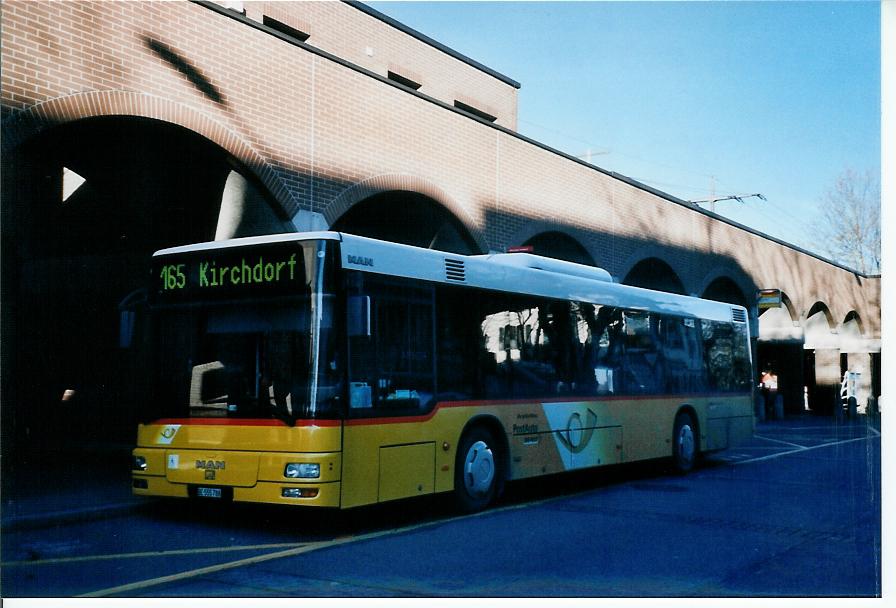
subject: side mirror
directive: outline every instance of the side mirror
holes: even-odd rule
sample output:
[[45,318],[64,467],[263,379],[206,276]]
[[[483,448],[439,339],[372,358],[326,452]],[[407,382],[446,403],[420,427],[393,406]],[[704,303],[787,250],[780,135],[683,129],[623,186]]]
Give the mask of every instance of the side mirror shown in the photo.
[[120,316],[119,339],[119,347],[123,349],[128,349],[132,345],[136,316],[136,312],[132,310],[120,310]]
[[370,297],[365,295],[363,296],[349,296],[348,300],[347,315],[347,332],[349,337],[369,337],[371,334],[370,309]]
[[130,348],[133,342],[137,317],[139,311],[143,310],[146,303],[147,295],[147,290],[144,288],[134,290],[130,293],[119,303],[118,308],[120,313],[119,332],[119,348],[126,349]]

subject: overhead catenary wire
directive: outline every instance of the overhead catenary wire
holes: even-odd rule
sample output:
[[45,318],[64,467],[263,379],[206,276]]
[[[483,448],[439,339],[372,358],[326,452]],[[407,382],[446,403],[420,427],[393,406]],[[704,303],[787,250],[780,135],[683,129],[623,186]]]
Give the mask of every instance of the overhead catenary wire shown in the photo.
[[759,193],[755,193],[751,194],[739,194],[711,197],[706,199],[690,200],[689,202],[695,204],[708,203],[712,204],[712,203],[730,200],[735,200],[743,204],[745,199],[752,198],[758,198],[763,201],[767,200],[765,196]]

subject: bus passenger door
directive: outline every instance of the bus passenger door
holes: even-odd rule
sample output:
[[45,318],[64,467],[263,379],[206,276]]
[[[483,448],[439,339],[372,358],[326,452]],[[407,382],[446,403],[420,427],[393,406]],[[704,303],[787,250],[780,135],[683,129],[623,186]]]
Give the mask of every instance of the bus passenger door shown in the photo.
[[[434,293],[431,287],[396,279],[357,272],[347,273],[349,305],[366,311],[370,323],[350,323],[348,342],[350,390],[348,411],[344,429],[342,505],[348,507],[432,493],[435,487],[435,440],[431,416],[435,394],[434,317]],[[353,305],[353,298],[365,298],[363,305]]]

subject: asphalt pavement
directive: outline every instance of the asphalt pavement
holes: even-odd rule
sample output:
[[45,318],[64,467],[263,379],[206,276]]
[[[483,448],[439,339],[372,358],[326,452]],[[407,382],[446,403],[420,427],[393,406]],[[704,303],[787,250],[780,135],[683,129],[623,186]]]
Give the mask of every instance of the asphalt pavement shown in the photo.
[[17,454],[6,458],[0,483],[0,529],[5,530],[56,525],[61,523],[113,516],[118,513],[127,513],[146,504],[131,493],[130,454],[132,445],[89,445],[80,450],[69,447],[60,450],[46,449],[25,454]]
[[[127,512],[147,505],[147,500],[131,495],[130,454],[133,446],[123,444],[105,445],[94,444],[78,449],[69,447],[59,451],[48,448],[32,453],[13,456],[5,462],[0,487],[0,530],[54,525],[64,522],[106,517]],[[816,427],[812,432],[816,435],[823,430],[837,434],[849,428],[862,427],[880,423],[862,416],[856,421],[838,421],[833,418],[805,414],[756,424],[756,436],[770,435],[771,441],[755,441],[748,445],[728,451],[721,456],[724,460],[733,462],[740,459],[761,456],[762,450],[776,446],[775,433],[795,427],[805,427],[809,421]]]
[[[43,589],[56,584],[54,595],[78,595],[86,591],[107,596],[402,596],[406,595],[703,596],[806,595],[873,596],[880,593],[880,514],[879,423],[862,417],[851,421],[806,415],[758,424],[752,442],[714,455],[692,475],[683,479],[636,466],[602,470],[606,480],[580,491],[574,478],[559,477],[509,486],[508,496],[492,510],[472,517],[455,518],[450,512],[427,513],[439,501],[399,503],[403,515],[392,515],[396,508],[351,512],[325,535],[296,539],[292,533],[293,510],[280,520],[283,530],[247,526],[253,537],[240,536],[239,522],[223,518],[209,528],[214,535],[236,536],[243,544],[231,553],[189,549],[190,561],[164,560],[164,567],[137,577],[128,567],[113,581],[106,571],[89,581],[76,561],[49,570],[36,564],[32,582],[17,578],[15,561],[30,558],[15,554],[17,540],[26,536],[39,553],[67,553],[56,533],[64,522],[91,522],[89,538],[112,537],[128,526],[115,520],[141,512],[156,513],[157,504],[130,496],[129,446],[101,446],[79,453],[46,453],[5,465],[2,502],[3,561],[10,567],[3,589]],[[146,528],[173,526],[189,535],[192,521],[144,516]],[[226,537],[196,541],[207,546],[228,547]],[[58,586],[66,569],[71,569],[70,587]],[[153,554],[171,547],[158,543]],[[176,544],[178,533],[163,541]],[[143,535],[133,545],[150,542]]]

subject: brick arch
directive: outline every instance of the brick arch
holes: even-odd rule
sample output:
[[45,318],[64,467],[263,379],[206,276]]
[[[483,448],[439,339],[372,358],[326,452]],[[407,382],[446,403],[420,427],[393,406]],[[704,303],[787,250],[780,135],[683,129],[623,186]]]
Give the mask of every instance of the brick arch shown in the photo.
[[801,323],[805,323],[809,318],[820,312],[823,314],[827,322],[828,326],[831,330],[835,330],[839,325],[836,319],[834,312],[827,303],[827,302],[820,298],[810,298],[812,305],[810,306],[801,314],[800,319]]
[[325,220],[330,227],[355,205],[375,195],[391,191],[406,191],[426,196],[442,206],[448,211],[463,225],[481,253],[489,251],[488,243],[483,232],[478,226],[466,209],[431,181],[411,174],[397,173],[376,175],[355,183],[345,189],[322,211]]
[[[826,302],[817,298],[813,303],[801,316],[799,324],[803,330],[806,346],[813,349],[834,350],[838,349],[840,343],[838,334],[839,325],[833,312]],[[818,320],[820,314],[823,321]]]
[[781,293],[782,305],[776,309],[771,308],[760,311],[759,318],[762,318],[771,311],[780,309],[787,315],[791,323],[802,324],[802,317],[790,298],[786,292],[782,291]]
[[[758,332],[756,337],[763,339],[764,335],[771,333],[776,334],[765,339],[775,340],[796,341],[802,342],[804,338],[804,327],[799,313],[787,293],[781,291],[782,306],[778,308],[766,309],[759,311],[758,320]],[[783,328],[784,336],[779,334]]]
[[751,298],[756,290],[756,286],[751,277],[739,269],[732,266],[724,266],[715,268],[705,275],[699,284],[699,288],[695,292],[699,297],[703,297],[706,292],[715,281],[721,279],[727,279],[737,287],[747,304],[747,309],[753,309],[754,302],[751,302]]
[[555,232],[565,235],[581,247],[588,255],[597,267],[601,266],[596,250],[590,246],[590,240],[586,231],[562,223],[558,221],[531,219],[523,224],[520,228],[513,233],[508,241],[508,246],[515,246],[522,245],[528,241],[544,233]]
[[798,311],[790,298],[787,293],[782,291],[782,303],[787,312],[790,316],[791,321],[795,323],[800,323],[801,317]]
[[273,198],[290,217],[297,213],[299,205],[271,165],[239,135],[229,128],[192,107],[170,100],[142,93],[127,91],[90,91],[54,98],[34,105],[17,112],[3,122],[2,130],[4,154],[53,127],[82,119],[118,116],[128,116],[152,119],[180,126],[198,134],[219,146],[236,159],[263,184]]
[[615,276],[619,282],[623,282],[640,263],[650,259],[656,259],[662,262],[672,270],[679,283],[683,286],[685,294],[691,294],[696,292],[685,281],[683,276],[667,258],[665,254],[667,250],[655,245],[646,245],[637,249],[633,254],[629,256],[625,262],[619,266],[619,272]]
[[861,336],[866,337],[867,335],[864,321],[860,315],[856,310],[852,310],[847,313],[842,322],[838,327],[838,330],[842,331],[850,322],[855,322]]
[[593,255],[583,246],[579,240],[570,235],[566,230],[554,230],[538,233],[523,243],[525,245],[535,245],[540,241],[540,245],[550,244],[553,249],[541,249],[536,246],[534,252],[539,255],[555,258],[581,264],[597,267]]
[[[649,257],[643,259],[634,265],[621,279],[621,283],[634,286],[638,286],[653,290],[662,291],[687,295],[688,292],[680,276],[671,265],[661,258],[657,257]],[[668,273],[656,274],[656,264],[660,264],[660,268],[668,269]],[[661,281],[652,281],[658,277],[662,277]],[[652,279],[645,282],[645,277]]]

